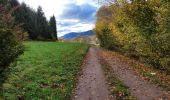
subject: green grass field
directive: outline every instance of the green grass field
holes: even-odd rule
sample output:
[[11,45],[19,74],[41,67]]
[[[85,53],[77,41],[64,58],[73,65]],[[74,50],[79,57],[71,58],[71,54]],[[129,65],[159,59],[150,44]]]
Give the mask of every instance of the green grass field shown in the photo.
[[24,54],[20,57],[16,67],[12,68],[11,70],[11,74],[9,75],[9,79],[4,83],[3,88],[3,98],[6,100],[17,100],[15,99],[24,100],[62,100],[69,99],[74,88],[76,81],[76,77],[82,63],[84,57],[88,48],[88,46],[84,44],[76,43],[66,43],[44,42],[27,42],[25,43],[26,47],[26,50]]

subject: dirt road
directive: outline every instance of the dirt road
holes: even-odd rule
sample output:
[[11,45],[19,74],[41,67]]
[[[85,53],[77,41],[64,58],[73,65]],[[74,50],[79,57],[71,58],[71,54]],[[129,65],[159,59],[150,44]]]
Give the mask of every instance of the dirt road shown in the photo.
[[[101,66],[99,59],[99,58],[103,56],[99,56],[98,54],[102,54],[104,51],[101,50],[101,49],[93,47],[91,47],[86,57],[82,70],[82,74],[79,78],[78,85],[76,89],[75,96],[74,100],[112,100],[109,95],[110,94],[108,88],[109,87],[107,84],[104,73]],[[170,100],[170,98],[167,93],[160,88],[153,85],[148,82],[137,75],[133,69],[131,69],[129,65],[121,60],[121,59],[114,57],[109,58],[108,56],[108,58],[104,58],[107,64],[112,67],[112,69],[118,79],[123,82],[123,84],[129,88],[130,93],[134,96],[139,100]]]
[[[111,56],[111,53],[103,50],[101,53],[102,58],[104,59],[106,64],[109,65],[118,79],[123,82],[123,84],[129,88],[129,92],[139,100],[170,100],[170,95],[165,91],[161,88],[156,86],[156,85],[151,84],[146,80],[138,74],[136,72],[128,62],[129,61],[122,60],[121,57],[114,55],[116,56]],[[103,57],[104,55],[106,56],[107,54],[107,57]]]
[[94,47],[90,48],[88,53],[86,57],[85,64],[83,65],[82,74],[79,79],[78,84],[76,91],[76,95],[73,97],[75,97],[74,100],[110,100],[109,97],[109,95],[108,86],[107,86],[105,78],[104,73],[102,70],[101,65],[99,62],[97,52],[96,53],[97,49],[98,48],[92,48]]

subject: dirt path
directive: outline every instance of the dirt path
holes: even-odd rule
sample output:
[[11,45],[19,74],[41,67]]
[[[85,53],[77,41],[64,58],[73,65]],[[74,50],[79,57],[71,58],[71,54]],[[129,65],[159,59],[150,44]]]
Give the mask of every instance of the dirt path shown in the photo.
[[107,84],[105,78],[103,70],[102,72],[101,64],[99,62],[97,53],[98,49],[99,48],[92,48],[94,47],[90,48],[86,58],[85,64],[84,64],[82,72],[82,76],[80,76],[78,83],[78,85],[76,89],[75,96],[74,100],[110,100],[109,97],[109,93]]
[[75,92],[75,96],[74,96],[73,100],[111,100],[111,98],[109,98],[109,93],[108,87],[102,67],[100,63],[99,58],[102,58],[104,61],[106,63],[111,67],[114,73],[119,80],[122,81],[125,86],[129,87],[129,90],[131,94],[137,98],[137,100],[170,100],[169,94],[164,91],[160,88],[150,84],[149,82],[145,80],[136,73],[130,66],[127,62],[121,60],[120,58],[116,57],[109,57],[110,55],[110,53],[108,57],[99,56],[99,54],[103,55],[103,52],[106,52],[102,50],[101,49],[92,47],[93,48],[90,48],[85,60],[82,71],[82,75],[79,78],[78,85]]
[[127,86],[128,86],[132,95],[136,96],[138,100],[170,100],[170,98],[167,93],[160,88],[157,87],[150,84],[149,83],[149,82],[145,80],[141,77],[139,77],[131,67],[124,61],[123,61],[120,59],[116,57],[112,57],[106,56],[108,57],[103,59],[105,59],[107,64],[109,64],[109,66],[111,66],[114,72],[118,78],[120,80]]

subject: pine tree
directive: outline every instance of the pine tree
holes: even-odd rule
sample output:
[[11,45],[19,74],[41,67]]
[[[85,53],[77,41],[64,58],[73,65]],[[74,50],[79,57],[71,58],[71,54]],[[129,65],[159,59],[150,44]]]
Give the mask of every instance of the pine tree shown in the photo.
[[53,41],[54,40],[58,40],[57,33],[57,28],[55,16],[53,16],[50,18],[49,25],[50,33],[52,36]]
[[56,21],[54,15],[52,18],[50,24],[47,20],[42,9],[43,8],[39,6],[36,11],[32,9],[24,3],[20,4],[17,3],[17,0],[10,0],[11,7],[12,6],[16,8],[16,9],[14,13],[13,12],[13,16],[15,16],[16,22],[16,24],[21,24],[24,30],[24,31],[28,32],[29,38],[29,39],[38,40],[46,40],[57,39],[56,25]]
[[37,32],[36,23],[37,17],[36,12],[29,7],[24,3],[22,3],[15,11],[13,15],[14,15],[17,22],[15,23],[18,24],[22,24],[22,26],[26,32],[27,31],[29,34],[29,38],[32,39],[37,39],[38,35]]
[[37,24],[39,31],[40,32],[38,32],[40,37],[38,38],[43,39],[51,39],[51,35],[49,34],[48,23],[48,22],[45,16],[41,6],[39,6],[37,10]]

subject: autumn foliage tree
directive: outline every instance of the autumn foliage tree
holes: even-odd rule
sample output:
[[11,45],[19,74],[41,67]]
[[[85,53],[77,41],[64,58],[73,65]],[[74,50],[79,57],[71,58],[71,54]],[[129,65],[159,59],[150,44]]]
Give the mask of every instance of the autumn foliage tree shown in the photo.
[[96,29],[95,29],[98,37],[101,43],[101,46],[105,47],[105,48],[117,50],[131,57],[138,59],[143,62],[150,64],[153,66],[162,70],[166,70],[168,74],[170,71],[170,24],[170,2],[167,0],[133,0],[129,1],[125,0],[115,0],[115,2],[102,6],[99,10],[97,14]]

